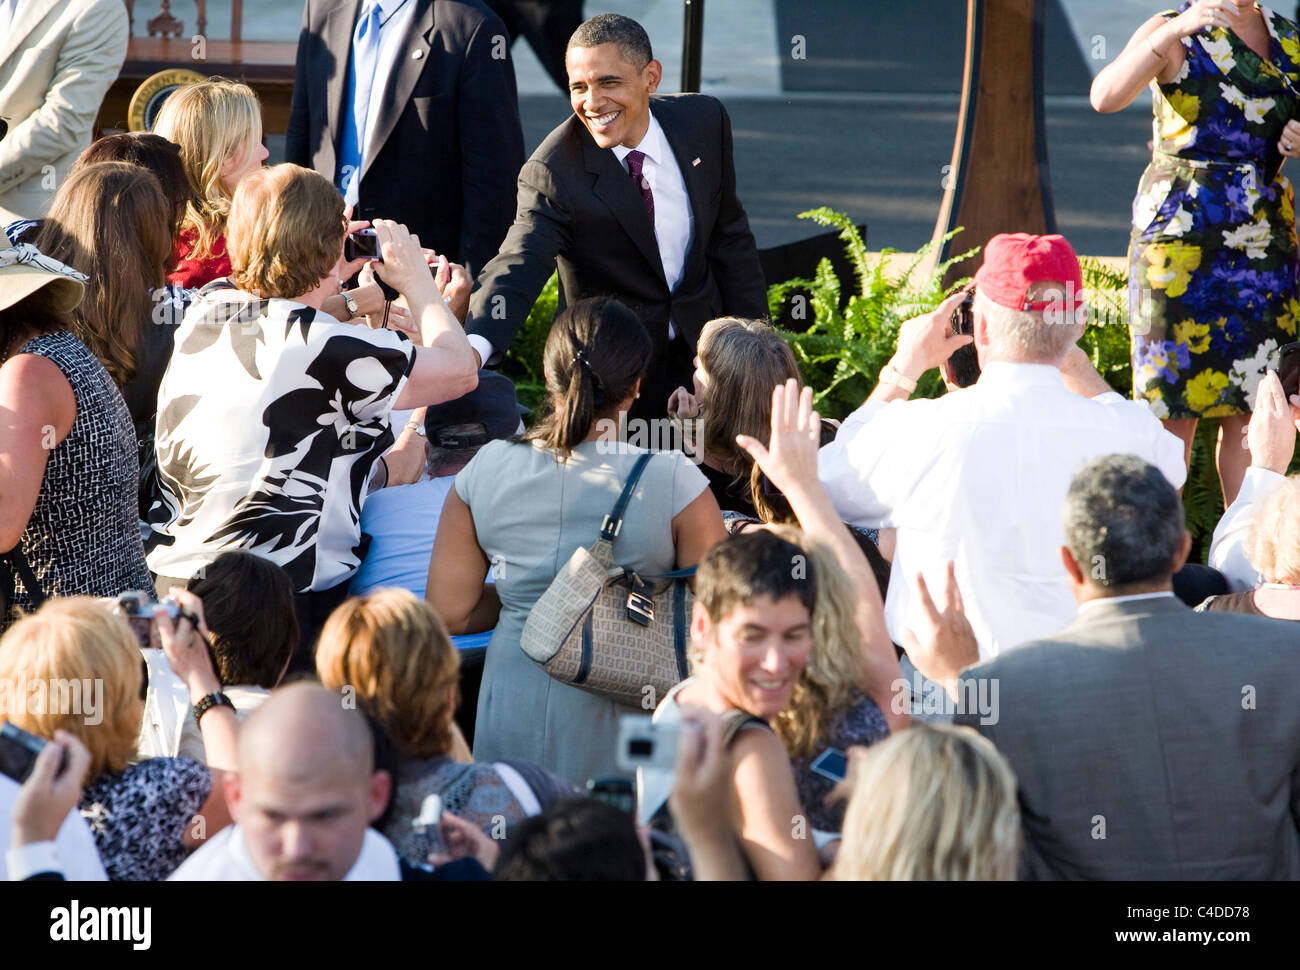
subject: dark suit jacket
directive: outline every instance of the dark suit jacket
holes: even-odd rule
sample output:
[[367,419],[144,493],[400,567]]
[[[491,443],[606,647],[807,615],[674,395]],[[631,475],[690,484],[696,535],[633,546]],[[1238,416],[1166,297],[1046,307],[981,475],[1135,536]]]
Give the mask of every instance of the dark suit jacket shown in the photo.
[[683,175],[694,220],[693,234],[676,290],[668,291],[653,227],[639,193],[612,150],[599,148],[576,115],[559,125],[538,148],[519,173],[517,214],[500,252],[481,273],[472,296],[467,331],[485,336],[499,352],[506,350],[545,282],[558,265],[562,305],[592,296],[613,295],[632,308],[645,323],[661,358],[670,317],[693,347],[705,322],[719,316],[765,317],[768,313],[764,280],[753,237],[736,191],[730,121],[721,103],[708,95],[685,94],[651,98],[651,110],[661,125]]
[[1300,867],[1300,623],[1219,613],[1197,614],[1172,597],[1101,604],[1082,610],[1077,621],[1059,635],[1019,647],[965,672],[961,686],[983,679],[998,686],[997,722],[981,726],[976,712],[959,713],[955,720],[981,731],[1008,759],[1018,778],[1025,847],[1022,870],[1027,877],[1058,879],[1297,879]]
[[[524,159],[513,65],[508,56],[508,35],[499,18],[476,0],[409,0],[418,6],[400,52],[377,120],[378,151],[364,163],[354,219],[391,218],[408,226],[425,246],[465,263],[476,274],[496,252],[514,214],[513,196],[516,177]],[[306,0],[298,48],[296,77],[286,141],[286,159],[335,178],[352,37],[361,0]]]

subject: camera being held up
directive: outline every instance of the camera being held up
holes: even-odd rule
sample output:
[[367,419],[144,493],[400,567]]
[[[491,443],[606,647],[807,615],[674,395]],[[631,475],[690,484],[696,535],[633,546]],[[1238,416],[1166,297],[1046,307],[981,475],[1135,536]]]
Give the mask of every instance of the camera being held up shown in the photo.
[[[956,349],[947,359],[953,383],[962,388],[970,387],[978,381],[981,371],[975,346],[973,342]],[[952,334],[974,336],[974,324],[973,305],[975,289],[972,285],[966,292],[965,297],[952,315],[951,320]]]

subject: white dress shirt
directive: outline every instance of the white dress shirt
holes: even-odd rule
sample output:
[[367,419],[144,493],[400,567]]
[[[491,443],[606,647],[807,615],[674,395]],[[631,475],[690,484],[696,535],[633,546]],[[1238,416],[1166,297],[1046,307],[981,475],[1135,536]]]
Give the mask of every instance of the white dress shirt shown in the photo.
[[[257,870],[249,853],[240,826],[232,823],[209,839],[193,853],[168,877],[169,881],[265,881],[265,877]],[[401,881],[401,873],[398,855],[390,842],[376,830],[367,827],[359,855],[351,868],[343,877],[343,881]]]
[[41,871],[61,871],[69,881],[103,881],[107,879],[91,830],[77,808],[70,811],[59,829],[54,842],[38,842],[19,847],[11,846],[13,828],[12,807],[19,791],[19,785],[7,776],[0,776],[0,844],[5,850],[0,856],[0,880],[21,880]]
[[[643,176],[649,184],[654,201],[654,226],[664,275],[670,293],[674,290],[681,278],[693,227],[693,218],[683,176],[658,120],[651,114],[646,134],[634,149],[621,145],[615,146],[612,150],[624,168],[628,169],[627,156],[633,149],[645,154],[642,170]],[[669,340],[676,337],[675,325],[669,320]]]
[[[651,111],[647,132],[634,148],[644,154],[642,173],[650,186],[654,201],[654,227],[664,276],[670,293],[674,290],[682,277],[694,227],[689,197],[680,168],[659,122]],[[499,361],[501,354],[486,338],[476,334],[470,334],[468,338],[471,345],[479,354],[484,366]],[[612,149],[620,164],[627,170],[627,156],[633,149],[619,144]],[[669,340],[674,339],[677,333],[674,322],[669,320]]]
[[1245,550],[1246,541],[1249,537],[1261,503],[1285,483],[1285,476],[1264,468],[1252,466],[1247,469],[1237,497],[1216,525],[1208,558],[1209,565],[1221,572],[1227,580],[1231,592],[1236,593],[1254,590],[1261,580],[1258,572],[1250,562]]
[[1053,365],[989,362],[976,386],[932,400],[864,404],[845,421],[835,441],[819,451],[819,475],[843,520],[862,527],[894,526],[899,530],[884,615],[892,638],[901,645],[906,627],[920,628],[915,577],[921,571],[933,596],[940,596],[947,560],[955,560],[958,585],[984,659],[1025,642],[1054,634],[1072,622],[1078,613],[1059,554],[1063,542],[1062,503],[1075,470],[1091,457],[1128,452],[1156,465],[1176,488],[1185,480],[1182,444],[1144,407],[1110,391],[1091,400],[1066,390],[1060,371]]

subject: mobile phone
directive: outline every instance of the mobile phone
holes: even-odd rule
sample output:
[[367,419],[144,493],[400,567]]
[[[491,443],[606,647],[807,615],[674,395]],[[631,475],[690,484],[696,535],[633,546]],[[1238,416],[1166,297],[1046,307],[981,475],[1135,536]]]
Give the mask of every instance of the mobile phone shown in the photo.
[[842,751],[835,748],[828,748],[819,755],[810,766],[810,770],[814,773],[833,782],[837,783],[845,778],[848,768],[847,755]]
[[[19,728],[11,723],[6,722],[0,729],[0,772],[21,784],[29,777],[37,757],[47,742],[43,739]],[[65,750],[58,770],[61,774],[66,763],[66,751]]]
[[1279,350],[1279,362],[1278,371],[1284,393],[1288,399],[1293,395],[1300,394],[1300,342],[1293,342],[1282,346]]
[[345,240],[344,249],[344,259],[349,262],[361,258],[382,261],[376,231],[372,228],[359,230],[348,235]]
[[[954,383],[963,388],[971,386],[977,382],[981,372],[976,351],[973,342],[954,351],[948,359]],[[951,320],[951,330],[953,334],[973,336],[974,328],[973,303],[975,291],[973,286],[966,291],[964,298],[952,315]]]
[[432,854],[443,854],[446,850],[439,827],[444,808],[441,796],[435,793],[427,796],[422,803],[420,814],[410,822],[413,830],[426,836],[428,843],[428,851]]
[[588,795],[595,800],[603,802],[630,816],[635,816],[636,808],[635,784],[629,779],[614,777],[601,777],[587,780]]
[[135,633],[142,647],[149,647],[151,643],[150,636],[153,619],[156,613],[165,612],[174,622],[179,615],[179,604],[170,597],[156,603],[144,591],[129,591],[119,594],[116,602],[115,611],[126,618]]
[[679,724],[656,724],[649,715],[624,715],[620,717],[616,756],[616,762],[621,770],[631,772],[642,767],[660,768],[672,772],[676,769],[677,746],[680,734]]

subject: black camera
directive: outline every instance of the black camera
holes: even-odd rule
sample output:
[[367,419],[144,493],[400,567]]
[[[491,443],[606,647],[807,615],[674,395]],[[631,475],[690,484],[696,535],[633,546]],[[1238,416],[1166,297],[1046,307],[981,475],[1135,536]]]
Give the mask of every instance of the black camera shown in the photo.
[[344,258],[347,263],[361,258],[382,261],[377,236],[374,229],[363,229],[348,235],[345,240],[344,247]]
[[[955,350],[950,356],[948,361],[953,383],[962,388],[971,386],[977,382],[981,372],[976,349],[973,342]],[[971,287],[951,317],[951,329],[954,334],[974,336],[974,327],[973,303],[975,290]]]

